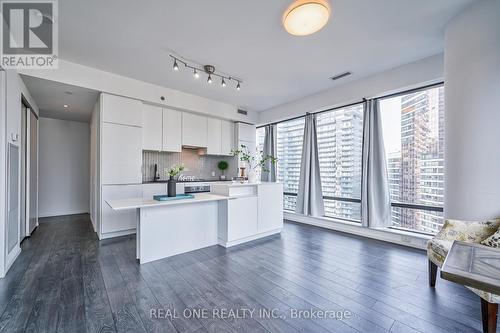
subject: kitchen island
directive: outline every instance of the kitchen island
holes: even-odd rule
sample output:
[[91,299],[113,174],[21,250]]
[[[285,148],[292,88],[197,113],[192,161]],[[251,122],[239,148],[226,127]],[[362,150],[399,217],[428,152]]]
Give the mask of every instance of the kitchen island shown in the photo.
[[194,194],[194,198],[165,201],[158,201],[140,198],[135,198],[107,201],[108,205],[115,211],[137,209],[137,257],[141,264],[217,244],[228,247],[281,232],[283,223],[283,188],[281,183],[250,183],[222,182],[210,184],[211,192]]

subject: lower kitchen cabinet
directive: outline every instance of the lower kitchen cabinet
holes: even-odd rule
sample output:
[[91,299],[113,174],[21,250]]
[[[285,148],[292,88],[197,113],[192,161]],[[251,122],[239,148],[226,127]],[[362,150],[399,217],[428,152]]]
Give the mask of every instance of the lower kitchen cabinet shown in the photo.
[[167,194],[167,183],[154,183],[150,184],[143,184],[143,188],[142,197],[145,200],[153,200],[153,195],[158,195]]
[[140,198],[143,196],[143,185],[139,184],[140,185],[118,185],[102,186],[101,221],[101,239],[106,238],[123,235],[131,233],[135,233],[135,229],[137,225],[137,212],[135,209],[131,210],[115,211],[108,205],[106,201],[111,200],[123,199]]
[[268,232],[273,230],[282,229],[283,225],[283,188],[282,184],[274,184],[272,185],[264,184],[258,186],[258,232],[261,233]]
[[258,209],[258,200],[256,196],[249,197],[243,197],[228,201],[227,220],[228,221],[227,228],[227,242],[229,243],[241,239],[253,236],[257,233],[258,225],[257,227]]
[[[153,196],[156,195],[166,195],[168,192],[168,185],[165,181],[160,183],[147,183],[142,185],[143,187],[142,196],[143,200],[153,200]],[[177,184],[176,182],[176,193],[179,194],[184,194],[184,183],[182,183],[178,182]]]

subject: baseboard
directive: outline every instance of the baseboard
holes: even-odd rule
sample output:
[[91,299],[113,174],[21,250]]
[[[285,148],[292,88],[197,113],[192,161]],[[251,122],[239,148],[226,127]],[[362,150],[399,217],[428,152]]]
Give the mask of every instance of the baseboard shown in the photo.
[[6,263],[5,270],[5,271],[1,273],[4,273],[0,275],[0,278],[4,278],[10,269],[17,259],[21,252],[22,251],[20,247],[18,247],[16,251],[16,253],[12,259],[9,263]]
[[114,232],[106,233],[99,235],[98,236],[100,240],[102,240],[117,237],[124,236],[132,234],[136,234],[136,230],[135,228],[127,230]]
[[282,229],[283,228],[278,228],[280,229],[277,229],[266,232],[236,240],[230,242],[226,242],[226,241],[220,238],[219,237],[218,244],[226,248],[230,247],[244,243],[262,238],[270,236],[276,234],[281,233]]
[[373,229],[360,226],[353,223],[336,221],[332,219],[312,217],[294,213],[286,212],[284,214],[285,220],[289,220],[295,222],[310,225],[360,236],[396,244],[419,249],[425,250],[427,242],[430,236],[416,235],[406,232],[391,231],[378,229]]
[[85,214],[89,214],[89,211],[82,210],[84,211],[74,211],[58,212],[54,212],[39,214],[38,218],[56,217],[60,216],[73,215]]

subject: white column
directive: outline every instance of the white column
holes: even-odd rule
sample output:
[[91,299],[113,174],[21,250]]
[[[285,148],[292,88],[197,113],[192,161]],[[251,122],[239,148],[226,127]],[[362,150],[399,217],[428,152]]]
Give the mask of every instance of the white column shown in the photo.
[[445,48],[445,167],[445,218],[486,219],[500,216],[500,0],[483,0],[472,5],[450,21],[446,29]]

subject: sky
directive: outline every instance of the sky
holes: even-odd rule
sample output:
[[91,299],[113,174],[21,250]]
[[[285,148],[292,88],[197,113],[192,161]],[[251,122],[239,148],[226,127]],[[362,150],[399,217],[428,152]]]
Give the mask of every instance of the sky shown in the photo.
[[383,134],[384,141],[386,154],[388,154],[401,151],[401,96],[380,100],[380,106],[382,122]]

